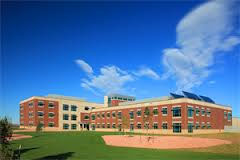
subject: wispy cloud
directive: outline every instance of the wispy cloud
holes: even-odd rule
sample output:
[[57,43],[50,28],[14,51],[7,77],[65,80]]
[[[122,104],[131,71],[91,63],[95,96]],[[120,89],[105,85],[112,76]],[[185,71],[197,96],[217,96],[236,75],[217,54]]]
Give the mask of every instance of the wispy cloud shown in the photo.
[[91,66],[84,61],[79,59],[78,59],[74,61],[76,62],[75,63],[85,72],[89,74],[92,74],[93,72],[93,70]]
[[215,85],[216,81],[212,80],[208,82],[210,83],[209,84],[213,85],[214,83]]
[[235,28],[234,27],[235,20],[238,8],[236,6],[235,1],[230,1],[216,0],[207,2],[199,6],[193,10],[182,19],[177,26],[176,30],[177,34],[177,48],[168,48],[163,50],[163,64],[166,70],[165,75],[164,73],[163,78],[167,78],[171,77],[176,79],[177,90],[188,90],[201,84],[211,73],[210,67],[215,64],[214,59],[216,55],[220,52],[228,51],[232,50],[232,48],[240,43],[240,38],[234,35]]
[[142,67],[137,71],[133,72],[134,75],[135,73],[135,75],[140,77],[145,76],[155,80],[159,80],[160,78],[160,77],[156,72],[151,69],[147,67]]

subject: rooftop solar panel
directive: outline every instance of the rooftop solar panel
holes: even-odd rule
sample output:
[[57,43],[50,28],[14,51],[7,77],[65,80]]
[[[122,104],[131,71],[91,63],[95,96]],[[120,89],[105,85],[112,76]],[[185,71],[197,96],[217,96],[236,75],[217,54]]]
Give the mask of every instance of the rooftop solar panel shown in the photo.
[[211,103],[215,103],[211,98],[204,96],[199,95],[199,96],[203,101]]
[[196,100],[201,100],[198,96],[192,93],[187,92],[183,91],[182,91],[184,95],[188,98]]
[[184,96],[183,95],[173,94],[175,93],[170,93],[171,96],[175,99],[180,98],[184,98]]

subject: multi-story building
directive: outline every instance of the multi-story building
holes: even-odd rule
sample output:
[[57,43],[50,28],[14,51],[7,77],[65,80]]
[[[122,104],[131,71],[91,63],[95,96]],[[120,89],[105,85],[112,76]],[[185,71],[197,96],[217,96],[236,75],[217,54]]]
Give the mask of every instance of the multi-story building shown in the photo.
[[45,130],[80,130],[85,129],[97,131],[117,131],[125,129],[125,131],[138,132],[146,132],[158,134],[164,133],[168,134],[173,133],[211,133],[222,132],[225,126],[232,126],[232,111],[231,107],[217,104],[209,98],[204,96],[199,96],[187,92],[183,92],[185,96],[173,94],[165,97],[140,100],[136,101],[135,97],[112,94],[104,97],[104,104],[100,104],[88,102],[81,99],[58,96],[36,97],[32,97],[20,103],[20,119],[21,127],[29,128],[30,127],[34,128],[39,123],[43,123]]

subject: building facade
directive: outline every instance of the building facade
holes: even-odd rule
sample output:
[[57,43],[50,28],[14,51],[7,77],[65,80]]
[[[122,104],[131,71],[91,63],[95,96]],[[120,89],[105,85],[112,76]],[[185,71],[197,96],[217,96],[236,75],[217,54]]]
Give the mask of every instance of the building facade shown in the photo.
[[38,123],[42,123],[45,130],[61,131],[78,130],[109,131],[119,131],[123,130],[131,132],[146,132],[156,134],[203,133],[212,133],[221,132],[224,130],[224,126],[232,126],[232,107],[216,104],[212,101],[208,101],[185,96],[169,96],[161,98],[146,99],[144,100],[136,101],[134,97],[128,96],[124,96],[117,94],[112,94],[104,97],[104,104],[100,104],[88,102],[81,99],[58,96],[36,97],[32,97],[21,102],[20,105],[20,119],[21,127],[28,128],[34,128]]

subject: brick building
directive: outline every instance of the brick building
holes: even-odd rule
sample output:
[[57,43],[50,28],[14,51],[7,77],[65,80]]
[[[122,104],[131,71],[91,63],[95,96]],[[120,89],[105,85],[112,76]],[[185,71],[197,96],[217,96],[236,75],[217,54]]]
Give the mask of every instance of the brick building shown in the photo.
[[44,124],[44,130],[62,131],[63,130],[83,130],[85,129],[97,131],[117,131],[125,129],[126,131],[137,132],[146,132],[158,134],[185,133],[211,133],[222,132],[225,126],[232,126],[232,111],[231,107],[217,104],[209,98],[204,96],[198,96],[194,94],[186,92],[183,92],[184,96],[173,94],[165,97],[140,100],[136,101],[135,97],[116,94],[111,94],[104,97],[104,104],[88,102],[82,99],[71,97],[52,95],[44,97],[32,97],[21,102],[20,103],[20,121],[21,127],[32,129],[39,123]]

